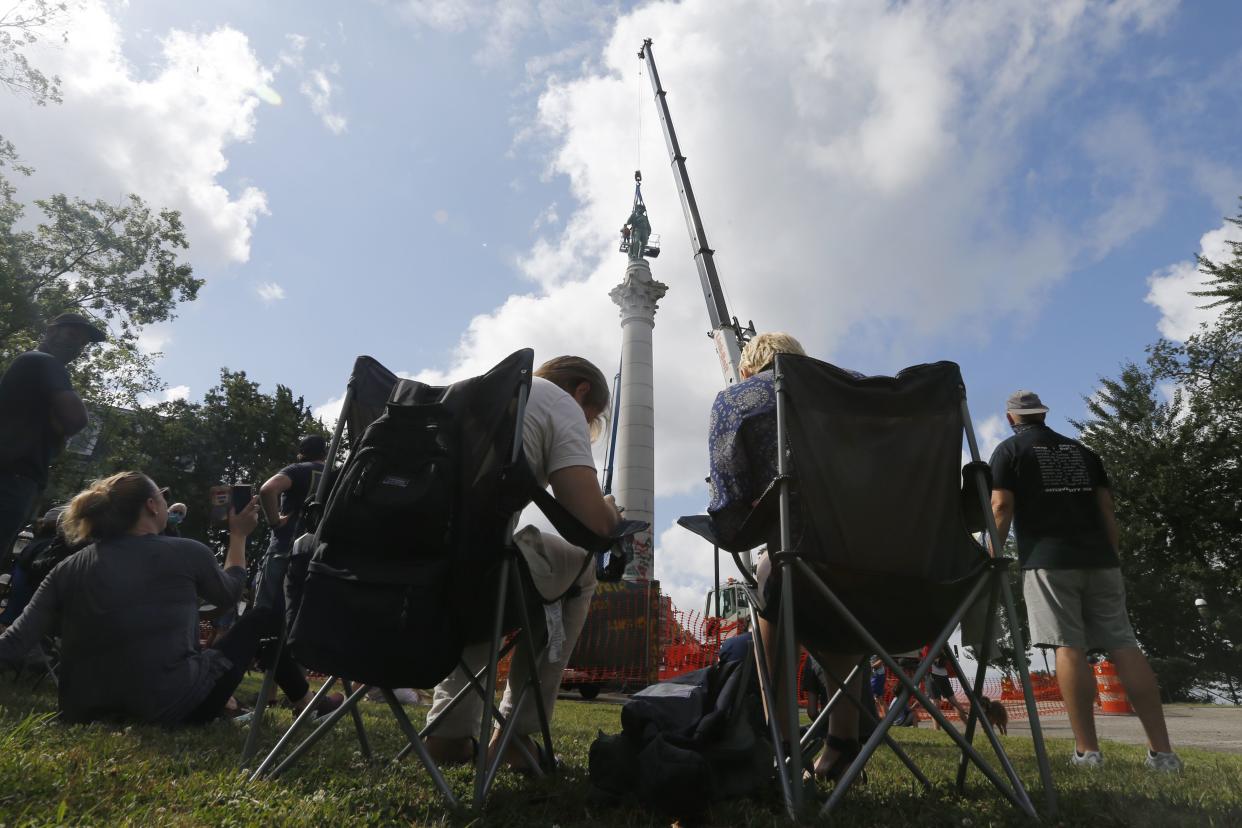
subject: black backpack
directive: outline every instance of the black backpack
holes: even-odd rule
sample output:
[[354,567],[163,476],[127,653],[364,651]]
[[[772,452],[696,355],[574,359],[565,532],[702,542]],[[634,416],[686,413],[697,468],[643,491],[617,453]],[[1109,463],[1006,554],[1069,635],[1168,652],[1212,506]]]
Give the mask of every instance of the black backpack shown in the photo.
[[403,379],[393,388],[385,411],[366,428],[332,486],[319,527],[320,543],[307,563],[299,609],[290,628],[289,643],[296,659],[310,669],[382,687],[429,687],[440,681],[454,668],[464,645],[471,639],[474,616],[488,614],[477,600],[500,560],[509,520],[530,498],[519,483],[510,482],[518,391],[530,382],[532,351],[516,352],[487,374],[441,388]]
[[619,799],[636,798],[643,806],[676,819],[694,820],[713,802],[750,795],[771,780],[774,769],[774,754],[764,728],[762,705],[754,680],[754,657],[749,651],[742,659],[701,669],[651,686],[636,694],[621,708],[622,731],[614,735],[600,734],[590,747],[589,768],[590,782],[596,790]]

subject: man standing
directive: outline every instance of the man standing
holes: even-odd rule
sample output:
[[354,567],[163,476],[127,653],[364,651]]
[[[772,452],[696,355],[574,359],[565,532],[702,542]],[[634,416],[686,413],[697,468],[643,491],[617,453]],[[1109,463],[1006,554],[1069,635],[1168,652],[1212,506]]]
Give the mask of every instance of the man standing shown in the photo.
[[1012,521],[1015,531],[1033,645],[1055,647],[1057,677],[1077,746],[1071,760],[1074,766],[1097,767],[1103,763],[1093,715],[1096,682],[1085,655],[1090,650],[1107,650],[1143,726],[1149,743],[1146,767],[1160,771],[1179,772],[1183,764],[1170,745],[1155,675],[1139,647],[1128,618],[1118,552],[1118,533],[1109,481],[1099,457],[1080,443],[1055,432],[1045,424],[1047,408],[1033,391],[1017,391],[1007,400],[1007,418],[1015,433],[997,447],[990,460],[993,478],[992,507],[1000,538],[1006,538]]
[[29,518],[40,493],[47,483],[49,465],[63,447],[66,439],[81,431],[88,423],[86,409],[79,395],[73,390],[66,365],[79,357],[90,343],[104,342],[106,334],[76,313],[62,313],[49,324],[36,350],[19,355],[0,379],[0,554],[8,554],[17,534]]
[[267,480],[260,489],[260,497],[266,517],[272,529],[269,547],[259,574],[255,602],[256,606],[267,606],[284,615],[284,579],[293,542],[302,534],[301,521],[302,507],[318,482],[324,468],[328,445],[321,435],[306,435],[299,440],[297,462],[287,466]]

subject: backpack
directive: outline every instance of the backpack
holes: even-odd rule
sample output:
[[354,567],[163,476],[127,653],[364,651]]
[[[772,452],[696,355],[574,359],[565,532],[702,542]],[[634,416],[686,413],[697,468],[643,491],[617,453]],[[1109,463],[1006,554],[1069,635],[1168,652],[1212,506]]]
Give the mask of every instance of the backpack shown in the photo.
[[589,750],[589,778],[595,790],[616,798],[635,798],[647,808],[679,820],[694,820],[712,803],[751,794],[772,779],[775,755],[765,733],[762,706],[753,677],[756,665],[749,651],[742,659],[701,669],[651,686],[634,695],[621,710],[622,732],[612,735],[599,734]]

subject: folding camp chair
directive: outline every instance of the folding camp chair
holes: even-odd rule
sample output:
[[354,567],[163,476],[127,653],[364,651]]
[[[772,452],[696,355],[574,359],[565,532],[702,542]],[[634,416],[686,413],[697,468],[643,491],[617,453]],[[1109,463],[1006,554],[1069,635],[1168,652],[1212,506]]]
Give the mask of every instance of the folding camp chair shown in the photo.
[[[337,457],[344,436],[348,435],[348,447],[352,450],[367,427],[384,412],[388,399],[400,379],[373,358],[365,355],[357,357],[350,375],[327,453],[327,467],[331,468]],[[270,642],[269,662],[253,711],[241,758],[241,768],[247,768],[257,752],[268,701],[275,686],[275,666],[286,642],[283,629],[277,640]],[[328,496],[331,474],[318,475],[316,490],[303,510],[316,525]],[[354,709],[354,721],[364,756],[370,759],[370,749],[360,717]],[[331,689],[332,681],[327,681],[306,710],[313,711],[317,702]],[[352,687],[345,683],[346,693],[351,694]],[[314,714],[303,711],[307,719]]]
[[[982,599],[989,603],[983,645],[990,641],[998,602],[1002,601],[1009,620],[1048,813],[1055,813],[1055,795],[1009,583],[1007,558],[991,558],[969,532],[986,529],[994,549],[1002,549],[991,511],[987,466],[980,459],[959,367],[949,361],[907,368],[894,377],[859,378],[832,365],[803,356],[779,355],[774,363],[779,474],[734,534],[721,538],[707,515],[683,518],[679,523],[733,553],[748,584],[752,607],[779,596],[765,615],[775,615],[775,669],[769,673],[760,635],[755,636],[771,738],[778,747],[778,774],[789,815],[796,818],[803,804],[803,753],[826,727],[831,713],[841,702],[855,703],[854,694],[838,690],[801,740],[792,737],[785,752],[778,715],[783,715],[785,733],[798,734],[795,674],[799,641],[823,652],[877,654],[899,681],[899,697],[836,784],[821,813],[826,815],[837,806],[881,742],[889,744],[921,783],[929,784],[914,762],[892,741],[889,731],[912,696],[928,710],[961,751],[956,784],[963,791],[968,765],[973,763],[1007,800],[1032,818],[1038,816],[1030,797],[979,704],[972,704],[964,735],[958,732],[919,687],[934,660],[969,609]],[[768,542],[771,569],[762,594],[738,553]],[[969,697],[975,700],[986,671],[986,654],[981,654],[973,685],[954,657],[953,664]],[[911,676],[899,667],[891,654],[931,645]],[[998,773],[972,745],[976,726],[981,726],[1002,770]],[[959,469],[963,431],[972,460]],[[861,663],[846,677],[834,676],[842,688],[860,673]],[[783,700],[773,698],[777,675],[783,676]]]
[[[554,768],[553,742],[536,669],[547,647],[542,612],[530,612],[531,604],[543,605],[523,558],[512,542],[513,519],[533,498],[565,539],[586,550],[581,567],[594,566],[594,554],[608,549],[617,539],[646,527],[626,520],[608,538],[592,534],[534,483],[522,449],[523,418],[531,381],[533,351],[518,351],[485,375],[440,388],[404,379],[393,384],[387,403],[387,416],[435,408],[446,433],[453,433],[449,450],[459,484],[451,487],[452,537],[443,543],[452,553],[441,557],[447,565],[433,582],[419,581],[419,561],[427,559],[433,541],[411,531],[401,550],[376,550],[341,541],[341,528],[333,522],[338,495],[344,497],[351,484],[348,468],[333,482],[324,519],[316,529],[316,547],[300,609],[288,635],[295,657],[307,667],[327,672],[344,682],[348,696],[342,706],[328,715],[302,743],[277,762],[308,714],[302,714],[250,778],[280,775],[349,712],[366,753],[366,738],[356,706],[368,689],[379,686],[408,742],[396,758],[415,753],[451,807],[459,803],[423,743],[443,719],[416,730],[391,690],[398,686],[430,687],[457,669],[464,670],[468,683],[449,704],[449,710],[474,693],[482,698],[481,734],[476,754],[473,802],[477,808],[485,801],[507,748],[515,744],[539,774]],[[436,660],[414,649],[380,653],[367,641],[348,642],[343,649],[336,638],[343,615],[360,609],[331,601],[333,583],[358,583],[385,588],[406,583],[423,595],[437,595],[452,612],[439,633],[421,636],[430,645],[443,635],[458,635],[461,643],[444,670],[427,664]],[[513,716],[503,716],[495,705],[499,660],[515,649],[515,658],[525,658],[529,679],[515,690]],[[516,716],[528,702],[536,705],[542,745],[535,758],[514,737]],[[482,640],[490,645],[485,667],[475,673],[461,660],[461,648]],[[500,733],[498,754],[488,763],[488,735],[495,721]],[[495,596],[491,606],[477,604],[479,594]],[[357,437],[351,420],[351,443],[367,442]]]

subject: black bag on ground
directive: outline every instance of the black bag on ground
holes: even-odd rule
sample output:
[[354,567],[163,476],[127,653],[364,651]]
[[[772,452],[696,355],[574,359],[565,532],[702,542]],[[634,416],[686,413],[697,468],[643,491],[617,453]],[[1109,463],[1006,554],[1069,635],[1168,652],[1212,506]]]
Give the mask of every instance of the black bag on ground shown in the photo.
[[737,662],[718,664],[651,686],[635,695],[622,708],[622,732],[615,735],[600,734],[590,748],[589,770],[592,786],[615,797],[634,797],[646,808],[680,819],[696,817],[714,802],[750,795],[770,780],[773,772],[773,751],[765,735],[761,704],[754,680],[754,657],[748,654]]

